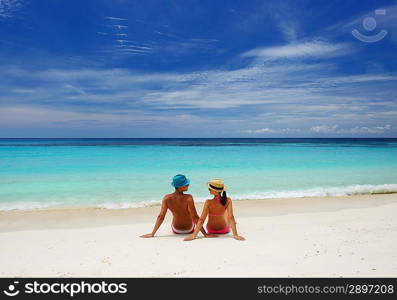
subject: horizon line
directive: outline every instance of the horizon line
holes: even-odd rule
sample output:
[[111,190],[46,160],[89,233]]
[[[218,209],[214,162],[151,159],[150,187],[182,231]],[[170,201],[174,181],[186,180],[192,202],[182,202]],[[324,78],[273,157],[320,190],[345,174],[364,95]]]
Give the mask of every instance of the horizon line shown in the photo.
[[0,137],[0,139],[397,139],[397,137],[146,137],[148,138],[140,137]]

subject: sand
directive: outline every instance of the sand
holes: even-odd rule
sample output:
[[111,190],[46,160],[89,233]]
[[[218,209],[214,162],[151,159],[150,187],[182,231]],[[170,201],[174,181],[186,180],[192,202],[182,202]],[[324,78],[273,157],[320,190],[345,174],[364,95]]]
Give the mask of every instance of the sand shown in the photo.
[[[25,211],[0,211],[0,277],[240,277],[397,277],[397,194],[361,195],[337,197],[315,197],[234,201],[234,208],[239,234],[245,237],[247,241],[236,241],[231,234],[211,239],[201,237],[191,242],[183,242],[184,235],[172,234],[170,228],[170,212],[154,238],[144,239],[137,236],[151,231],[160,206],[117,210],[96,208],[48,209]],[[197,208],[201,213],[202,204],[198,203]]]

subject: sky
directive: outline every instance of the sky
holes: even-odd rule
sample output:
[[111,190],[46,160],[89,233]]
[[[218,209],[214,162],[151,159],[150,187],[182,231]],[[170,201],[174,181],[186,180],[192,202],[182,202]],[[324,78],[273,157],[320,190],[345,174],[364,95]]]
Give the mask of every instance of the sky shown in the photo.
[[305,0],[228,1],[186,0],[170,1],[84,0],[79,1],[61,0],[0,0],[0,138],[157,138],[242,137],[253,138],[276,137],[397,137],[397,1],[367,0],[331,0],[327,1]]

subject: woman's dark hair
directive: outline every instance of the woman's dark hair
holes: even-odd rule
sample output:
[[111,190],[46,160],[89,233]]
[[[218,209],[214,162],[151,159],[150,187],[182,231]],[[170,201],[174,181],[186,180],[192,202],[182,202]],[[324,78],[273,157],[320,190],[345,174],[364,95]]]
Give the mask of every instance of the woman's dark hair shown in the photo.
[[226,191],[223,191],[221,194],[221,201],[220,201],[223,206],[225,206],[227,202],[227,196]]

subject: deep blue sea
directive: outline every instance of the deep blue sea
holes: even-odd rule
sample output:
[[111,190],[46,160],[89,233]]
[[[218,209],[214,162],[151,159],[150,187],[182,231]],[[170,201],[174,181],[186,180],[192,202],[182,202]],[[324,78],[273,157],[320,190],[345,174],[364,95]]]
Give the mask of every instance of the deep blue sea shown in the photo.
[[173,176],[180,173],[185,175],[191,179],[190,190],[196,201],[203,201],[209,195],[205,183],[212,178],[222,178],[228,187],[228,195],[235,199],[258,199],[291,197],[363,194],[397,192],[397,139],[265,139],[0,139],[0,210],[25,209],[65,206],[100,206],[110,208],[122,208],[146,205],[161,201],[163,195],[174,191],[170,184]]

